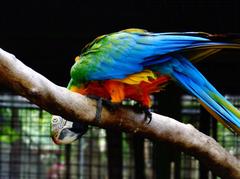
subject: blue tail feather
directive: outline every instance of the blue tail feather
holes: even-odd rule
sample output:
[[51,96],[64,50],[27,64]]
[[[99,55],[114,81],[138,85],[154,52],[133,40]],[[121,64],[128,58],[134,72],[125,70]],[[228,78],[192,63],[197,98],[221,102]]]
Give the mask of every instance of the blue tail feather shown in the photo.
[[[214,111],[223,119],[224,119],[229,122],[232,123],[236,124],[239,128],[240,126],[240,122],[238,118],[227,109],[223,106],[215,101],[214,100],[209,94],[210,90],[200,86],[187,77],[180,74],[176,73],[172,75],[177,79],[180,84],[195,96],[203,102],[210,108]],[[223,96],[221,94],[219,97],[225,100]],[[208,86],[211,87],[213,86]]]
[[219,97],[219,99],[224,100],[225,103],[231,104],[208,82],[206,79],[188,60],[181,56],[176,56],[178,57],[173,57],[171,61],[166,62],[154,67],[155,69],[158,68],[158,70],[162,73],[167,74],[169,75],[188,91],[195,96],[214,112],[229,125],[230,122],[230,126],[234,125],[240,128],[240,121],[238,117],[230,111],[221,103],[217,101],[215,101],[214,97],[210,94],[214,94],[213,93]]

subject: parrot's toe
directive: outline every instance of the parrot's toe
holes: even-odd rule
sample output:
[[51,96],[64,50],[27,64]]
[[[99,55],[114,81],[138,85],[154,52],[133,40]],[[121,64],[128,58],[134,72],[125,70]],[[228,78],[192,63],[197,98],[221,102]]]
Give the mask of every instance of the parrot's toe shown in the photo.
[[135,105],[134,103],[133,109],[135,112],[140,113],[144,113],[145,115],[144,120],[148,122],[146,123],[149,124],[151,122],[152,118],[152,114],[149,108],[145,107],[138,103],[136,103]]
[[152,119],[152,114],[150,110],[151,109],[143,109],[143,110],[145,114],[144,120],[147,121],[147,124],[151,124],[150,123]]

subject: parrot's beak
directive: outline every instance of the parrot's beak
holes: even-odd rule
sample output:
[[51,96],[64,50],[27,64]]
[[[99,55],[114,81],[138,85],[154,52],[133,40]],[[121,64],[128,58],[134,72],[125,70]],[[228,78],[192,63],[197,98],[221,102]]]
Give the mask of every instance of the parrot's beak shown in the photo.
[[81,137],[86,132],[88,128],[87,125],[80,123],[76,123],[69,121],[66,120],[60,116],[53,115],[51,121],[51,136],[54,143],[59,144],[69,144],[75,141]]

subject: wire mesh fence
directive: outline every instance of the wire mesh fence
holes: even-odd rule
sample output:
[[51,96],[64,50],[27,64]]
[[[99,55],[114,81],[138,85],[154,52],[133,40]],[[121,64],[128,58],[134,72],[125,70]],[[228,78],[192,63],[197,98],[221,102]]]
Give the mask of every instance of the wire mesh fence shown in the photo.
[[[104,178],[102,179],[108,178],[107,164],[106,130],[95,128],[90,128],[88,132],[79,140],[70,145],[60,146],[53,143],[50,137],[50,121],[51,115],[36,106],[31,104],[25,99],[19,96],[4,94],[0,96],[0,161],[0,179],[11,178],[15,179],[52,178]],[[123,135],[123,171],[123,178],[131,178],[133,174],[132,171],[134,167],[131,158],[131,147],[127,135]]]
[[[109,178],[109,173],[110,167],[108,163],[115,158],[109,158],[109,150],[106,130],[93,127],[79,140],[70,145],[60,146],[53,143],[50,137],[50,114],[42,110],[35,105],[31,104],[24,98],[6,93],[0,94],[0,178],[3,179],[46,179],[60,178],[83,179],[105,179]],[[136,159],[134,153],[134,137],[128,134],[122,133],[121,138],[122,176],[122,178],[127,179],[136,178]],[[185,179],[197,179],[200,175],[200,165],[199,161],[190,156],[180,153],[180,162],[171,161],[170,166],[170,177],[174,179],[176,170],[180,169],[180,178]],[[217,123],[215,134],[211,123],[210,135],[214,136],[218,142],[235,156],[240,158],[240,139],[227,129],[224,128],[221,124]],[[200,113],[201,111],[199,103],[192,96],[184,95],[181,99],[181,111],[182,121],[186,123],[190,123],[199,129],[200,123]],[[147,139],[143,139],[143,157],[139,160],[143,160],[144,172],[145,178],[155,178],[153,167],[154,159],[153,154],[153,143]],[[238,107],[240,106],[240,96],[226,96],[232,103]],[[208,179],[215,178],[209,171]],[[116,150],[113,145],[110,150]]]
[[[230,131],[221,124],[214,119],[211,119],[209,124],[210,128],[209,135],[213,137],[219,143],[228,151],[233,155],[240,159],[240,139],[237,135]],[[201,110],[200,105],[195,97],[188,95],[183,95],[181,100],[182,110],[181,109],[182,117],[182,121],[186,123],[191,123],[195,127],[199,129],[200,127],[200,116]],[[181,177],[185,179],[198,179],[200,175],[200,171],[199,168],[200,164],[199,161],[194,158],[183,153],[182,152],[181,167]],[[240,108],[240,96],[234,95],[227,95],[225,96],[235,107]],[[208,178],[210,179],[215,177],[209,170],[208,174]],[[208,117],[212,118],[211,116]]]

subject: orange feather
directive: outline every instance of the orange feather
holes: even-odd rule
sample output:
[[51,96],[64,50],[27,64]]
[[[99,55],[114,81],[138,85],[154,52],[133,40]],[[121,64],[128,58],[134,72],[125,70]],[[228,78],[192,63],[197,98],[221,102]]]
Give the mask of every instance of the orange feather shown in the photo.
[[92,81],[87,84],[82,88],[78,88],[75,86],[70,89],[72,91],[77,92],[83,95],[93,95],[101,97],[105,99],[110,100],[114,103],[120,103],[125,99],[130,99],[134,100],[138,102],[143,106],[148,108],[151,106],[151,102],[150,97],[149,95],[155,92],[159,92],[166,83],[170,80],[170,76],[161,76],[154,79],[150,79],[147,83],[146,81],[142,81],[138,84],[129,84],[122,82],[119,80],[94,81]]

